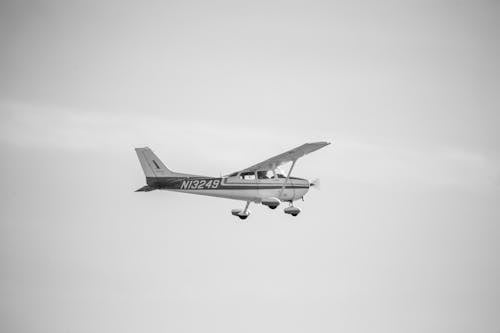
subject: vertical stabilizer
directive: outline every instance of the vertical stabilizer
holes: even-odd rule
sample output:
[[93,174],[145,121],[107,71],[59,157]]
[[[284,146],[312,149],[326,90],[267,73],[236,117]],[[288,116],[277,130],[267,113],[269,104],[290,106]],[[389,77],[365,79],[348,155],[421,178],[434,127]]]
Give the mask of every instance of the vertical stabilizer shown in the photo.
[[146,147],[142,148],[137,148],[135,149],[143,170],[146,177],[167,177],[173,175],[174,173],[166,167],[160,159],[154,154],[150,148]]

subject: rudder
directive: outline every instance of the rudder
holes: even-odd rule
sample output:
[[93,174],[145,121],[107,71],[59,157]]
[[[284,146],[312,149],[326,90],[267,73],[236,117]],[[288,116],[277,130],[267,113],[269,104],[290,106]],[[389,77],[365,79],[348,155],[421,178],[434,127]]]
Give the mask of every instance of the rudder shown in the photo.
[[163,163],[153,152],[149,147],[145,147],[143,148],[135,148],[136,153],[138,157],[144,173],[146,177],[167,177],[174,174],[171,170],[166,167]]

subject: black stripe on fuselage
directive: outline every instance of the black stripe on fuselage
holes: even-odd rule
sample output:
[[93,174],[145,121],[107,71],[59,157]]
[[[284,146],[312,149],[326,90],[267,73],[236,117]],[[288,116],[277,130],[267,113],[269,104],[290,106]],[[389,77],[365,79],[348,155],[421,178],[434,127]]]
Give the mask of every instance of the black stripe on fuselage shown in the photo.
[[[279,189],[283,188],[283,184],[278,183],[274,184],[256,183],[258,184],[236,183],[226,183],[223,178],[187,177],[147,177],[146,180],[149,186],[159,189],[182,190],[231,190],[272,189]],[[287,183],[285,187],[287,189],[305,189],[309,188],[309,185],[302,185]],[[297,180],[301,178],[292,178]]]

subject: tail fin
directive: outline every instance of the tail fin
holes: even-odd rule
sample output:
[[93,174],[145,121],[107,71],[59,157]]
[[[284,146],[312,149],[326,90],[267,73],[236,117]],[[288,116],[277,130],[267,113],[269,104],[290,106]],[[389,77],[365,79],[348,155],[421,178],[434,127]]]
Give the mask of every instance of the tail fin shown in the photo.
[[160,159],[154,154],[150,148],[146,147],[142,148],[137,148],[135,149],[143,170],[146,177],[168,177],[174,175],[174,173],[166,167]]

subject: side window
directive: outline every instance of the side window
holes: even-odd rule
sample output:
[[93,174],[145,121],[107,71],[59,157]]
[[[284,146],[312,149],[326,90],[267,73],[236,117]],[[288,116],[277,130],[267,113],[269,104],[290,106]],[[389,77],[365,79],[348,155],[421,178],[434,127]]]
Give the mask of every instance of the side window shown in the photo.
[[257,171],[257,178],[260,179],[270,179],[274,176],[273,175],[272,171],[268,171],[266,170],[264,171]]
[[240,177],[244,180],[255,180],[255,173],[253,172],[244,172],[246,173],[241,173]]

